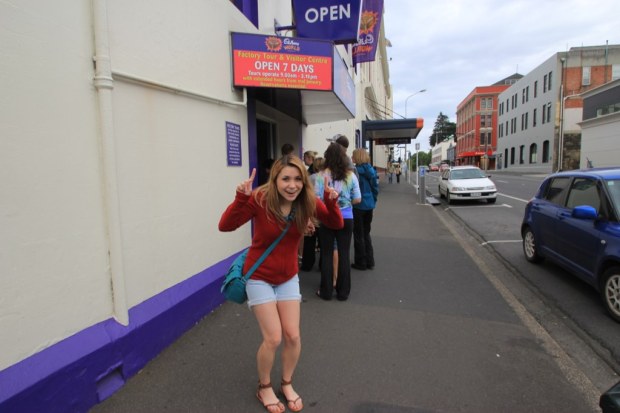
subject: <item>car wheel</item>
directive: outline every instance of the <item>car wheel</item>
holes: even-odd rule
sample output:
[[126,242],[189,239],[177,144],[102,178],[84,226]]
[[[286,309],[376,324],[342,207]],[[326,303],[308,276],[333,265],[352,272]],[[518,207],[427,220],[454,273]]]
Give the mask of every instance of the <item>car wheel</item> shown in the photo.
[[529,227],[526,227],[523,232],[523,250],[525,257],[529,262],[536,263],[541,262],[543,259],[539,254],[537,250],[536,240],[534,234]]
[[487,202],[490,204],[492,204],[496,203],[497,198],[490,198],[488,200],[487,198]]
[[449,190],[446,190],[446,196],[447,202],[448,204],[452,204],[454,202],[451,199]]
[[441,190],[441,186],[438,186],[438,190],[440,199],[444,197]]
[[601,296],[605,307],[613,319],[620,322],[620,267],[612,267],[605,271],[602,278]]

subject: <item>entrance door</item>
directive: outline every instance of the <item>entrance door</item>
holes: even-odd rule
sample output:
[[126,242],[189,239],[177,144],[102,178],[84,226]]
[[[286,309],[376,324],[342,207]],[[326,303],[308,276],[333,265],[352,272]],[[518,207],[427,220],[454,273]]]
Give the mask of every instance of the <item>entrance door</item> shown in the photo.
[[267,181],[268,177],[269,169],[276,157],[276,124],[268,121],[257,119],[256,123],[257,125],[257,154],[259,170],[258,171],[258,184],[261,185]]

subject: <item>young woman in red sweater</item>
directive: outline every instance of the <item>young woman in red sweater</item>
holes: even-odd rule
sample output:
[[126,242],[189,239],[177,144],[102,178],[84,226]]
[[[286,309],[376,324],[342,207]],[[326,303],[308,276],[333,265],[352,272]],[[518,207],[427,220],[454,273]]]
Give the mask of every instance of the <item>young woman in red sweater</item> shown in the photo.
[[244,274],[280,234],[290,218],[293,224],[279,243],[253,274],[247,284],[248,303],[258,322],[263,338],[257,354],[257,366],[259,382],[256,396],[269,413],[282,413],[286,409],[275,394],[271,384],[271,373],[277,348],[283,340],[281,356],[282,368],[281,392],[291,411],[299,411],[304,407],[301,398],[292,386],[292,377],[299,358],[301,349],[300,328],[300,295],[298,272],[298,245],[311,219],[318,219],[325,225],[337,229],[343,227],[344,223],[337,203],[338,193],[325,182],[324,202],[317,198],[303,162],[297,156],[287,155],[273,163],[268,181],[252,192],[252,185],[256,171],[252,170],[251,177],[237,185],[235,199],[223,214],[219,223],[219,231],[233,231],[252,219],[254,223],[254,234],[243,269]]

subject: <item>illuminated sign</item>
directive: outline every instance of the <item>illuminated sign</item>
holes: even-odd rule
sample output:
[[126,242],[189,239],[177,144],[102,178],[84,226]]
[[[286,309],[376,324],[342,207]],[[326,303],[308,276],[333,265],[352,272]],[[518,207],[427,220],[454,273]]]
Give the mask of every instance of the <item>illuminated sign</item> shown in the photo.
[[283,88],[309,90],[332,90],[333,84],[333,46],[332,42],[286,37],[270,36],[242,33],[232,33],[233,86]]

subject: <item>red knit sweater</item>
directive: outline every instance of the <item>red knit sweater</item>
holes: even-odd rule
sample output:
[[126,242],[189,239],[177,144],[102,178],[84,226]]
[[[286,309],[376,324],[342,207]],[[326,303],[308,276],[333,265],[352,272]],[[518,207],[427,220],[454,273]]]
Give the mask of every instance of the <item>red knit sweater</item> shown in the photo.
[[[281,233],[285,224],[276,221],[272,218],[269,222],[266,209],[260,206],[253,195],[248,196],[240,192],[236,192],[235,200],[230,204],[223,214],[218,225],[220,231],[226,232],[235,230],[253,218],[254,222],[254,234],[243,269],[244,275],[262,254]],[[262,280],[271,284],[278,285],[289,280],[298,273],[298,247],[302,236],[294,222],[293,222],[285,235],[274,249],[252,275],[251,279]],[[328,194],[324,194],[325,204],[317,197],[316,204],[316,215],[323,225],[336,229],[340,229],[345,225],[336,200],[330,200]]]

